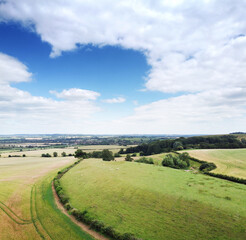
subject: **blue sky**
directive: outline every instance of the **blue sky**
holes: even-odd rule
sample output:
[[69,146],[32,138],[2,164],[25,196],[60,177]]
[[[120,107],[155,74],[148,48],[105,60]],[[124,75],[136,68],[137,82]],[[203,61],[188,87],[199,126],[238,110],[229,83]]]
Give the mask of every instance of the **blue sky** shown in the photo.
[[[93,90],[101,93],[99,100],[99,105],[104,108],[104,113],[98,114],[113,118],[123,116],[133,113],[134,105],[145,104],[177,94],[170,94],[158,92],[147,91],[143,91],[145,79],[150,68],[146,61],[146,58],[142,52],[129,49],[124,49],[118,46],[108,46],[98,47],[91,44],[80,46],[76,50],[69,52],[64,52],[61,56],[54,58],[50,58],[51,46],[47,43],[42,41],[40,37],[30,29],[23,27],[18,23],[13,22],[9,23],[0,23],[0,51],[16,58],[27,66],[29,71],[33,73],[33,81],[26,83],[18,83],[13,85],[36,96],[42,96],[50,98],[56,97],[48,92],[52,89],[59,92],[65,89],[75,88]],[[115,98],[119,96],[126,98],[125,102],[116,106],[100,102],[103,99]]]
[[168,0],[152,2],[143,0],[131,1],[73,1],[24,1],[8,0],[0,4],[0,130],[1,134],[16,133],[53,133],[118,134],[174,134],[225,133],[235,131],[245,131],[246,109],[246,76],[244,70],[246,66],[246,23],[243,10],[246,6],[246,1],[223,2],[214,0],[202,0],[197,3],[186,0]]

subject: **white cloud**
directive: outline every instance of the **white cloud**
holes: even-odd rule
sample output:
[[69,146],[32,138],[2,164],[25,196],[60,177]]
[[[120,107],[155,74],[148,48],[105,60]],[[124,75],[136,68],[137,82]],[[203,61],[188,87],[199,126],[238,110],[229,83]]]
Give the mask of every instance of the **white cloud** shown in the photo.
[[60,98],[65,99],[59,101],[39,96],[32,96],[29,92],[20,90],[11,86],[11,82],[25,82],[31,80],[31,73],[28,72],[27,67],[16,59],[2,53],[0,53],[0,99],[0,117],[1,133],[29,133],[66,132],[83,132],[85,128],[84,122],[92,116],[92,114],[98,112],[100,109],[95,105],[94,101],[100,94],[92,91],[79,89],[71,89],[65,90],[60,93],[54,93]]
[[50,93],[55,95],[58,98],[75,101],[81,101],[96,100],[100,95],[100,93],[89,90],[88,90],[73,88],[66,90],[66,89],[61,92],[60,93],[52,90],[51,89]]
[[171,134],[175,133],[184,134],[192,134],[201,133],[205,134],[220,133],[226,133],[236,131],[239,129],[245,129],[246,113],[246,90],[238,88],[232,89],[227,88],[223,92],[215,90],[194,94],[189,94],[158,101],[137,107],[133,115],[120,119],[112,121],[109,126],[107,122],[95,124],[97,127],[95,131],[102,133],[106,127],[108,133],[115,133],[122,134],[126,133],[137,134]]
[[[245,18],[246,0],[240,0],[231,1],[209,0],[194,1],[186,0],[168,0],[158,1],[140,0],[134,1],[128,0],[122,1],[104,0],[100,1],[74,0],[35,1],[31,0],[6,0],[0,6],[0,21],[19,21],[25,26],[34,28],[43,40],[51,44],[52,48],[51,57],[59,56],[62,52],[76,49],[77,44],[92,44],[98,46],[110,45],[142,51],[145,55],[151,69],[146,79],[145,86],[146,90],[168,93],[179,93],[184,95],[180,97],[160,101],[136,108],[136,114],[128,118],[134,126],[134,121],[156,121],[155,129],[167,129],[162,126],[171,126],[174,132],[178,132],[187,126],[197,126],[197,131],[201,132],[201,128],[205,129],[206,121],[211,124],[212,131],[216,131],[217,127],[228,126],[227,121],[232,122],[243,128],[244,124],[238,118],[244,119],[245,104],[243,104],[246,85],[246,22]],[[6,81],[18,81],[19,76],[27,74],[24,78],[29,82],[30,76],[24,70]],[[66,100],[71,99],[69,92],[54,93],[58,97]]]
[[32,74],[27,71],[27,67],[23,64],[13,57],[6,55],[0,52],[0,84],[7,84],[13,82],[11,83],[26,82],[31,81]]
[[143,51],[146,56],[148,62],[152,67],[146,81],[146,89],[166,92],[194,92],[223,86],[228,84],[233,87],[245,87],[245,72],[246,32],[246,26],[245,15],[246,1],[242,0],[230,1],[208,1],[172,0],[156,1],[138,0],[134,2],[130,0],[120,1],[107,0],[101,1],[75,1],[68,0],[42,1],[24,0],[20,1],[12,0],[6,0],[0,6],[0,13],[2,21],[13,20],[20,21],[26,26],[34,26],[37,33],[41,36],[42,40],[50,43],[52,47],[51,57],[58,56],[63,51],[68,51],[76,48],[78,44],[92,44],[100,46],[109,45],[119,45],[123,47]]
[[116,97],[118,98],[106,99],[102,100],[102,102],[109,103],[122,103],[126,101],[126,99],[122,97]]

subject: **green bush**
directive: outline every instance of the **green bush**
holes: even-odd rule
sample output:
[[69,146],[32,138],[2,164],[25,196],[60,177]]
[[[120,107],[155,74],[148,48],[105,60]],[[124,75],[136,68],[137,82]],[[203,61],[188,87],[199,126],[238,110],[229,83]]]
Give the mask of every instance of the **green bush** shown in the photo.
[[96,230],[96,231],[100,231],[99,232],[105,228],[104,224],[101,222],[97,220],[92,220],[90,224],[90,227]]
[[67,202],[64,206],[65,209],[69,211],[71,208],[71,206],[69,202]]
[[125,156],[125,161],[130,161],[130,162],[134,160],[128,153],[126,157]]
[[188,153],[184,153],[177,155],[167,154],[164,158],[162,162],[162,166],[165,166],[178,169],[185,169],[189,167],[190,165],[189,161],[189,157]]
[[215,169],[216,167],[217,166],[213,163],[211,163],[205,162],[207,163],[202,163],[200,167],[199,168],[200,171],[210,171]]
[[52,156],[48,153],[44,154],[42,154],[41,157],[50,157]]
[[102,152],[102,159],[105,161],[109,161],[114,160],[114,157],[112,151],[107,150],[109,149],[104,149]]
[[134,161],[136,162],[148,164],[154,164],[153,159],[152,158],[142,157],[137,160]]

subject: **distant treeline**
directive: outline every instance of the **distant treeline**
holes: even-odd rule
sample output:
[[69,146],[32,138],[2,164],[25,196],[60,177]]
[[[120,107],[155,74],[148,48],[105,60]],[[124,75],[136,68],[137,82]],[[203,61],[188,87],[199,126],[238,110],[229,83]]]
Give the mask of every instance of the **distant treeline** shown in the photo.
[[192,137],[186,138],[182,137],[177,139],[161,140],[154,141],[150,143],[146,143],[139,145],[135,147],[130,147],[125,150],[122,149],[118,152],[121,154],[125,154],[139,152],[143,156],[161,153],[186,149],[229,149],[242,148],[246,148],[246,138],[239,139],[234,135],[223,135],[221,136],[210,136]]

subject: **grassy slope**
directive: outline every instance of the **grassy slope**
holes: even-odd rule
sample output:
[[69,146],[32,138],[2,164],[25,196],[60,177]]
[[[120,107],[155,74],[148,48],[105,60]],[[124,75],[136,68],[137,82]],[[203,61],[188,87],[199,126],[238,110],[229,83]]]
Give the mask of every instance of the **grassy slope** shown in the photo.
[[193,157],[210,162],[214,162],[217,166],[217,168],[212,172],[224,174],[237,177],[246,178],[246,149],[210,149],[208,150],[195,150],[185,151],[187,152]]
[[[83,232],[63,214],[55,206],[51,189],[51,181],[56,174],[57,170],[74,161],[74,158],[51,158],[28,157],[24,158],[0,158],[0,167],[1,171],[0,178],[0,224],[1,228],[0,235],[0,239],[8,240],[25,239],[40,239],[40,234],[45,236],[48,239],[82,239],[91,240],[92,238]],[[34,223],[27,224],[21,219],[28,220],[35,220]],[[35,192],[35,188],[32,186],[36,186],[36,195]],[[35,226],[38,230],[38,233],[35,228]]]
[[72,205],[81,210],[86,209],[94,217],[114,227],[121,232],[131,232],[146,240],[173,239],[245,239],[246,223],[246,209],[245,205],[246,193],[246,186],[206,176],[178,170],[145,164],[121,162],[105,162],[98,160],[89,159],[82,162],[65,174],[61,181],[66,193],[70,196]]

